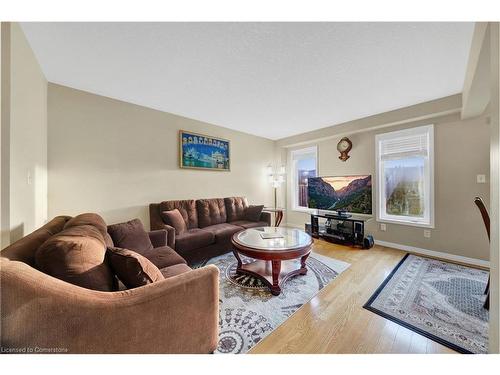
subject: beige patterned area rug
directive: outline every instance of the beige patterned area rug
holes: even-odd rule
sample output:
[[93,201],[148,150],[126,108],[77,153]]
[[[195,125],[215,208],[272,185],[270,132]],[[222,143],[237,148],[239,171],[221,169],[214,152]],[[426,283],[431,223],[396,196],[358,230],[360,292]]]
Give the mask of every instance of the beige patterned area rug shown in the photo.
[[[308,273],[290,278],[282,287],[282,293],[278,296],[273,296],[267,287],[254,277],[236,275],[237,262],[235,256],[231,253],[210,259],[205,264],[214,264],[220,269],[220,303],[219,342],[216,353],[245,353],[280,325],[302,306],[316,295],[323,288],[331,282],[341,273],[348,268],[349,264],[335,259],[317,254],[311,254],[307,260]],[[243,262],[248,262],[252,260],[242,257]]]
[[483,306],[485,298],[485,290],[489,273],[479,269],[433,259],[407,254],[363,307],[437,342],[461,353],[488,353],[488,328],[489,312]]

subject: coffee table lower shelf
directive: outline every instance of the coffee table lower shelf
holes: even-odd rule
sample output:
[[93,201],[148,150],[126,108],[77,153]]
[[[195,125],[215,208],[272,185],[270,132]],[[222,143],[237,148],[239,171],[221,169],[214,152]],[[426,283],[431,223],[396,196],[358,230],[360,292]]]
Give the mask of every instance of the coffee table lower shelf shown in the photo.
[[238,261],[237,274],[247,274],[258,278],[269,287],[272,294],[276,296],[281,293],[281,287],[290,277],[298,275],[304,275],[308,272],[305,263],[309,253],[299,259],[285,260],[262,260],[256,259],[249,263],[243,264],[240,259],[238,253],[234,252]]

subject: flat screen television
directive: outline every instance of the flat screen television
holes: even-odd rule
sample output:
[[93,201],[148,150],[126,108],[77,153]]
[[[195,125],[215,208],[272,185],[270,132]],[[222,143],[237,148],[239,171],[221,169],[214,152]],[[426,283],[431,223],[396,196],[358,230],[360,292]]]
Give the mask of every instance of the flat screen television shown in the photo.
[[330,210],[334,211],[343,210],[351,213],[368,214],[372,214],[372,188],[371,175],[360,175],[356,176],[331,176],[308,178],[308,207],[324,210]]

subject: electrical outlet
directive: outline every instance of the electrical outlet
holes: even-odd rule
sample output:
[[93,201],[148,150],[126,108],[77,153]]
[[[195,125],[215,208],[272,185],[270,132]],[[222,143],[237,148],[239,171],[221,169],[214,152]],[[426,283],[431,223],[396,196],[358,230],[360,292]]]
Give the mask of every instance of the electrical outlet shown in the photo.
[[380,230],[382,231],[386,231],[386,225],[385,223],[381,223],[380,226]]
[[476,177],[477,179],[477,183],[482,183],[482,184],[486,183],[486,175],[482,174],[478,174]]
[[431,231],[426,229],[425,231],[424,229],[424,237],[427,238],[431,238]]

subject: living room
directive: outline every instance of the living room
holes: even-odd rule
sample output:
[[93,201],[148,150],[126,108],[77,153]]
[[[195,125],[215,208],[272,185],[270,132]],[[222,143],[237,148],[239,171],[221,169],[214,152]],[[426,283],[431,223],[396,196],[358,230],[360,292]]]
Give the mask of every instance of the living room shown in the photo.
[[499,337],[499,131],[499,22],[479,22],[472,17],[464,22],[346,22],[118,22],[14,22],[2,18],[1,29],[1,292],[1,351],[5,354],[432,354],[499,354]]

